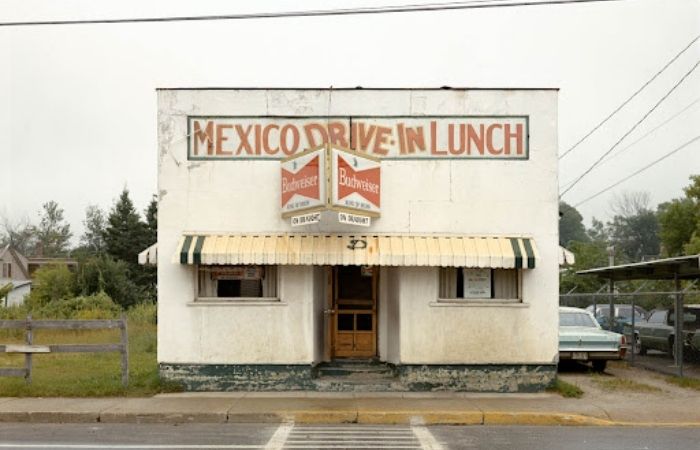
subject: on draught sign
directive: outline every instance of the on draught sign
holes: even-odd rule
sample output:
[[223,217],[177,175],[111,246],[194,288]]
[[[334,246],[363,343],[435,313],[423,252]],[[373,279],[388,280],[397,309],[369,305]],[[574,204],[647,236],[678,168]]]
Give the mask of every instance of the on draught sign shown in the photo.
[[314,211],[331,210],[354,213],[369,217],[379,217],[381,201],[381,162],[376,158],[331,144],[327,144],[281,161],[281,205],[283,217],[289,217]]

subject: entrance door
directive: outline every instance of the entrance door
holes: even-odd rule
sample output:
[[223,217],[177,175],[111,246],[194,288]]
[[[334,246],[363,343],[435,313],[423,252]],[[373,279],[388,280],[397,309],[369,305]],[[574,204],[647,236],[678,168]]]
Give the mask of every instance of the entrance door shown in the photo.
[[377,268],[362,266],[334,266],[333,271],[333,320],[331,320],[332,332],[332,353],[334,357],[351,357],[370,358],[376,356],[377,304]]

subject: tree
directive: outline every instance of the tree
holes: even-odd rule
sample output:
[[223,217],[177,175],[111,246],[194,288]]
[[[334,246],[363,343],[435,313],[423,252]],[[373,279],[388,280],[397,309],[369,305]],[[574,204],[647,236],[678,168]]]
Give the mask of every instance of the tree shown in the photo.
[[128,190],[124,188],[119,198],[112,209],[108,217],[104,237],[107,252],[115,258],[122,260],[131,265],[137,264],[137,259],[138,253],[145,248],[146,236],[145,224],[141,220],[139,215],[130,199]]
[[564,202],[560,202],[559,207],[560,216],[559,223],[559,244],[563,246],[568,246],[570,242],[574,241],[583,242],[589,242],[590,240],[586,233],[583,223],[583,218],[581,215],[575,208]]
[[144,296],[143,290],[136,285],[130,273],[129,266],[126,262],[113,259],[108,255],[103,254],[80,261],[79,269],[76,276],[76,291],[79,295],[88,296],[104,292],[117,304],[124,308],[137,304]]
[[152,199],[144,213],[146,221],[146,241],[147,245],[151,245],[157,242],[157,208],[158,210],[157,196],[153,195]]
[[624,262],[640,261],[644,256],[658,256],[660,252],[660,240],[658,236],[659,226],[657,216],[649,207],[649,194],[644,192],[636,192],[634,193],[625,193],[615,198],[611,204],[611,208],[615,214],[612,220],[607,225],[611,242],[622,255]]
[[105,233],[106,221],[103,211],[96,205],[89,205],[86,209],[86,216],[84,221],[85,231],[81,238],[81,244],[90,252],[96,254],[102,253],[105,249]]
[[0,243],[3,247],[9,244],[23,255],[28,256],[32,254],[35,248],[35,243],[36,239],[35,232],[35,227],[25,218],[15,223],[3,215],[2,222],[2,236],[0,236]]
[[589,276],[582,276],[576,275],[577,271],[584,270],[596,267],[607,266],[608,262],[608,256],[605,242],[597,241],[589,242],[571,241],[570,249],[575,255],[575,264],[561,272],[560,281],[560,292],[565,293],[570,291],[575,288],[577,292],[596,292],[604,282],[595,277]]
[[700,219],[697,206],[693,200],[689,198],[681,198],[660,204],[657,211],[657,215],[660,227],[659,235],[663,245],[664,253],[669,256],[677,256],[683,254],[684,248],[691,240]]
[[65,255],[68,250],[68,245],[72,235],[69,224],[64,222],[63,209],[59,207],[58,203],[53,200],[43,204],[43,210],[39,225],[35,228],[36,244],[37,249],[35,253],[40,256],[45,256],[52,257]]

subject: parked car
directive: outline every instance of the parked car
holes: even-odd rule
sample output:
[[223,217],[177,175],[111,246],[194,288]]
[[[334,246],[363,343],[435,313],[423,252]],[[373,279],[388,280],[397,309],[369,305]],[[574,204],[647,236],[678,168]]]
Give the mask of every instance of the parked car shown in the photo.
[[[622,334],[626,327],[630,327],[632,322],[632,306],[628,304],[614,304],[614,317],[612,331]],[[593,313],[599,324],[605,329],[609,329],[608,325],[610,313],[610,308],[609,304],[601,303],[593,305],[589,305],[586,310]],[[646,321],[647,311],[642,307],[635,305],[634,309],[635,313],[635,323]]]
[[559,307],[559,360],[574,360],[592,363],[593,369],[601,372],[605,370],[608,360],[618,360],[624,358],[627,349],[625,336],[621,334],[604,330],[595,319],[592,313],[583,309],[570,307]]
[[[673,309],[655,309],[650,312],[648,319],[635,325],[635,330],[636,348],[641,355],[645,354],[650,349],[660,350],[674,356],[675,352],[675,315]],[[684,350],[700,352],[700,339],[695,338],[700,330],[700,304],[685,305],[683,309],[683,334]]]

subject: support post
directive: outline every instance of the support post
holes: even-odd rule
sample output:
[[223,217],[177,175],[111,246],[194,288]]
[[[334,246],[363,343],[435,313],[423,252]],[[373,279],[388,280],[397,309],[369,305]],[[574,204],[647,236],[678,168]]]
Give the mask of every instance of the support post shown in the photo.
[[122,348],[121,352],[122,366],[122,384],[125,389],[128,385],[129,362],[128,361],[129,357],[128,344],[128,337],[127,320],[126,315],[122,312],[121,320],[122,322],[120,326],[121,332],[121,342]]
[[636,343],[635,322],[636,309],[635,308],[635,298],[633,295],[631,298],[631,352],[630,356],[631,364],[634,364],[635,360]]
[[[31,384],[32,380],[32,360],[33,356],[32,353],[25,353],[25,380],[27,384]],[[33,342],[32,317],[33,316],[29,315],[27,316],[26,333],[26,344],[32,346]]]
[[674,273],[675,291],[676,289],[675,302],[675,337],[674,341],[675,351],[675,363],[677,367],[679,377],[683,377],[683,339],[684,341],[683,330],[684,315],[683,308],[683,297],[681,291],[681,284],[677,270]]
[[[608,330],[613,332],[614,312],[614,283],[612,274],[609,279],[609,311]],[[607,247],[609,258],[609,266],[613,267],[614,263],[614,246]]]

